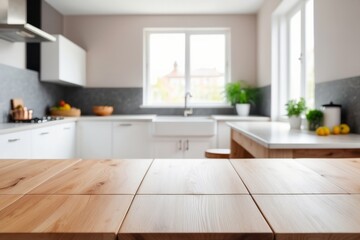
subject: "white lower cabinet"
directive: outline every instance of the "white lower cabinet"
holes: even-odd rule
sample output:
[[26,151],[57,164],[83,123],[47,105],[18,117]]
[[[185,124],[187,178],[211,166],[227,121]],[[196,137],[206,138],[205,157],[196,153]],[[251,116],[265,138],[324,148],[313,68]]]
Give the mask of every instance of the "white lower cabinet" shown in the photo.
[[36,159],[66,159],[75,157],[75,123],[63,123],[65,124],[60,124],[42,128],[32,130],[32,154],[31,158]]
[[18,132],[0,135],[0,159],[26,159],[30,158],[31,154],[31,131],[20,131],[22,132]]
[[218,128],[217,137],[217,148],[226,149],[230,149],[231,131],[231,130],[230,126],[227,125],[225,121],[219,121],[217,124],[217,130]]
[[77,131],[77,156],[81,158],[88,159],[95,159],[112,158],[112,122],[99,121],[89,122],[78,122]]
[[204,154],[206,149],[213,148],[215,147],[215,137],[207,138],[198,138],[193,137],[189,138],[155,138],[155,158],[185,158],[189,159],[194,158],[204,158]]
[[60,140],[57,147],[56,148],[56,152],[57,158],[66,159],[73,158],[75,157],[76,149],[76,124],[77,123],[73,122],[72,123],[68,123],[59,125],[57,129],[57,135]]
[[128,122],[121,121],[117,122],[113,122],[112,127],[112,158],[153,158],[153,144],[151,132],[151,122],[132,121]]
[[56,128],[55,126],[52,126],[48,127],[40,128],[32,130],[32,157],[30,158],[37,159],[54,159],[56,155],[57,147],[59,141],[60,141],[57,136]]

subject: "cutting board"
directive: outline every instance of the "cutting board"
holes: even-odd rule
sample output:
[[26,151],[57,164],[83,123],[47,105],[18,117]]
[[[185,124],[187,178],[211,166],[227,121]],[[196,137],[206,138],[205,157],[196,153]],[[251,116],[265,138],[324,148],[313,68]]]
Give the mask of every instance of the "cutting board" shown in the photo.
[[13,98],[15,99],[11,99],[11,105],[12,109],[16,109],[17,106],[22,105],[20,106],[24,107],[24,103],[23,99],[19,98]]

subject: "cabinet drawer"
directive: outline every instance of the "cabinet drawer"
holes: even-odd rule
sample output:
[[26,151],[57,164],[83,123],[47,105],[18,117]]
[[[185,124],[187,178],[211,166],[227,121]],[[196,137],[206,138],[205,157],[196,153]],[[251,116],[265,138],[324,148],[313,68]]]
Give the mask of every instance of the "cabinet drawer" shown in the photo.
[[0,135],[0,158],[3,159],[26,159],[30,157],[31,155],[31,132],[29,131],[23,131],[21,132],[12,133],[8,134]]

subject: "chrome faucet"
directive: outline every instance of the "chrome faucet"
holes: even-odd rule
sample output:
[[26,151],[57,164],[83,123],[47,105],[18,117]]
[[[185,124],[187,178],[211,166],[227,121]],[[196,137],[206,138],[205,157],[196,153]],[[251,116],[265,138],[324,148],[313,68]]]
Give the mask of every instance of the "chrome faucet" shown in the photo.
[[193,96],[191,94],[190,92],[186,92],[185,97],[185,102],[184,115],[186,118],[189,114],[190,116],[193,112],[192,108],[189,108],[188,110],[188,98]]

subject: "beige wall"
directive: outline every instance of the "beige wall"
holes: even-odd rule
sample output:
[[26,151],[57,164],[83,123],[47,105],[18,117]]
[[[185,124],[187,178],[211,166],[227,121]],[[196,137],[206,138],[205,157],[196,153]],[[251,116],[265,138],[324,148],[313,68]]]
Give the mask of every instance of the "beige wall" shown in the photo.
[[256,83],[256,15],[232,15],[186,16],[173,16],[69,16],[65,17],[64,26],[64,35],[87,50],[87,84],[91,87],[141,87],[143,84],[143,28],[152,27],[231,27],[231,41],[232,53],[231,57],[232,65],[232,80],[238,80],[242,79],[252,83]]
[[271,23],[271,17],[273,12],[282,0],[265,0],[257,16],[257,23],[258,41],[257,50],[258,48],[257,55],[257,77],[258,75],[257,84],[259,87],[266,86],[271,84],[271,28],[272,30]]
[[314,0],[315,22],[315,76],[316,82],[323,82],[357,76],[360,76],[360,0],[348,0],[344,1],[334,0]]
[[63,16],[56,10],[51,6],[48,4],[43,0],[42,3],[42,26],[41,26],[43,30],[51,34],[62,34],[63,32]]

